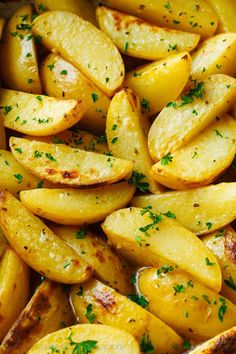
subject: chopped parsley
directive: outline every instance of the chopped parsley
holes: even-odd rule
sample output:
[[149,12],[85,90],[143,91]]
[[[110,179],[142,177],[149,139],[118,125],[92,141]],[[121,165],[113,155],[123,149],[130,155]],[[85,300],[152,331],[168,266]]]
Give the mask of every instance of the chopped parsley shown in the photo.
[[116,130],[118,125],[117,124],[113,124],[112,129],[112,130]]
[[85,229],[79,229],[81,230],[77,230],[75,233],[75,238],[78,239],[84,239],[88,233],[89,232]]
[[36,96],[37,100],[39,100],[41,103],[43,101],[42,96]]
[[191,349],[191,343],[189,341],[185,340],[183,344],[183,348],[189,350],[187,349]]
[[146,333],[142,336],[140,346],[142,353],[155,353],[155,351],[151,341],[149,337],[149,334]]
[[221,322],[223,322],[223,319],[225,314],[227,310],[226,300],[224,298],[220,297],[220,300],[221,304],[218,311],[218,317]]
[[207,229],[210,230],[211,229],[213,224],[210,222],[206,222]]
[[[70,346],[74,346],[72,353],[75,354],[88,354],[92,352],[96,347],[97,343],[97,341],[92,340],[88,340],[80,342],[74,342],[71,337],[72,337],[73,333],[71,332],[69,336],[67,338],[70,342]],[[63,349],[63,353],[65,352]]]
[[184,292],[185,288],[184,285],[180,284],[177,284],[174,286],[173,287],[176,293],[180,293]]
[[20,148],[15,148],[14,150],[19,153],[22,153],[22,149]]
[[225,279],[224,282],[225,285],[235,291],[236,291],[236,284],[230,275],[229,279]]
[[47,10],[45,6],[41,3],[37,5],[40,12],[45,12]]
[[217,264],[215,262],[211,262],[207,256],[205,259],[205,260],[206,265],[209,266],[213,266]]
[[1,106],[0,109],[3,109],[3,114],[6,115],[14,108],[10,105],[5,105],[7,106]]
[[91,94],[93,102],[95,103],[98,99],[98,95],[95,93],[93,93]]
[[170,8],[171,10],[171,6],[169,2],[169,0],[165,5],[164,3],[164,7],[169,10]]
[[79,296],[83,296],[84,291],[82,286],[80,284],[79,291],[75,293],[77,294],[75,295]]
[[128,183],[134,185],[142,192],[147,192],[149,187],[149,183],[141,181],[146,177],[145,175],[134,170],[133,169],[130,179],[129,178]]
[[114,137],[111,141],[112,144],[115,144],[117,142],[118,138],[119,137]]
[[214,130],[216,134],[216,136],[220,136],[219,137],[223,138],[223,135],[221,134],[219,130],[215,129]]
[[55,64],[55,62],[51,64],[48,64],[47,67],[48,67],[51,72],[53,68],[54,68]]
[[[148,230],[152,228],[158,224],[158,223],[162,221],[163,218],[161,214],[158,214],[150,210],[153,208],[151,206],[147,206],[146,208],[141,209],[140,214],[143,215],[147,213],[148,213],[148,216],[152,221],[153,222],[143,227],[140,227],[139,230],[140,231],[144,233],[145,235],[149,237]],[[156,230],[160,229],[157,226]]]
[[140,73],[134,72],[133,75],[133,77],[138,77],[142,75],[142,73]]
[[165,265],[163,266],[157,270],[157,277],[160,278],[162,277],[162,274],[166,274],[174,270],[174,267],[169,265]]
[[38,189],[42,188],[43,184],[43,180],[40,180],[37,185],[37,188],[40,188]]
[[166,107],[171,107],[176,108],[177,106],[178,105],[174,102],[172,101],[168,103],[167,103]]
[[14,176],[17,180],[19,182],[16,182],[20,184],[23,180],[23,176],[19,173],[15,174],[14,175]]
[[192,103],[194,100],[194,98],[203,98],[205,92],[204,89],[204,83],[202,82],[198,82],[197,84],[195,80],[195,87],[189,90],[189,92],[185,95],[181,96],[181,100],[182,100],[179,106],[181,107],[189,103]]
[[124,50],[126,54],[128,51],[129,46],[129,42],[126,42],[125,45]]
[[87,306],[85,316],[91,324],[92,323],[93,323],[96,317],[96,316],[93,312],[93,306],[91,303]]
[[209,304],[211,304],[210,299],[209,301],[209,296],[204,294],[203,296],[202,294],[202,298]]
[[168,45],[169,49],[168,47],[168,53],[170,50],[174,50],[172,51],[177,50],[177,44],[172,45],[170,44]]
[[63,70],[59,73],[62,75],[67,75],[68,74],[67,70]]
[[134,294],[129,294],[128,297],[130,300],[136,303],[142,307],[144,308],[148,308],[147,307],[149,303],[142,295],[135,294],[133,293]]
[[180,21],[176,20],[173,20],[173,23],[176,24],[180,24]]
[[133,274],[131,276],[131,284],[134,285],[136,284],[136,276],[137,275]]
[[37,150],[35,151],[34,152],[34,157],[37,158],[41,158],[43,156],[43,152],[41,152]]
[[171,161],[172,163],[173,157],[173,155],[172,157],[169,151],[165,156],[162,157],[161,161],[161,165],[165,166],[169,164]]
[[176,218],[176,217],[174,213],[170,211],[169,211],[165,213],[162,213],[163,215],[169,218],[177,219]]
[[40,44],[42,41],[42,37],[40,35],[36,35],[35,37],[34,35],[34,39],[36,44]]
[[47,153],[45,154],[46,156],[49,160],[54,162],[57,161],[51,154],[52,153]]
[[218,230],[220,231],[216,234],[215,233],[215,238],[222,237],[224,234],[225,230],[223,228],[222,230]]
[[143,97],[141,101],[140,101],[142,108],[145,113],[145,111],[149,112],[150,110],[150,108],[149,101],[144,98]]

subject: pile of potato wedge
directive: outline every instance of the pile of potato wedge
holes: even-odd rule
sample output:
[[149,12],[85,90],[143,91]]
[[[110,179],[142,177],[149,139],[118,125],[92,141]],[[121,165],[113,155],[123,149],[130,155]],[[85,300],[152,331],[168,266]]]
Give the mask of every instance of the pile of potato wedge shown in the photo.
[[151,354],[236,354],[236,20],[236,2],[231,0],[105,0],[100,3],[90,0],[45,0],[0,3],[0,354]]

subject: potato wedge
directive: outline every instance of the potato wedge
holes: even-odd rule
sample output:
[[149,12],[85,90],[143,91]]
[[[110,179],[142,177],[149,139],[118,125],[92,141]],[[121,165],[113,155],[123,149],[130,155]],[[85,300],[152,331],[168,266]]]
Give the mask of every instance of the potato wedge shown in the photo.
[[34,1],[36,10],[41,14],[45,12],[46,11],[52,11],[56,10],[72,12],[73,13],[94,24],[96,26],[95,8],[94,7],[91,3],[86,0],[62,0],[58,1],[50,0],[36,0]]
[[27,302],[29,293],[29,271],[27,266],[18,256],[12,249],[8,248],[5,253],[0,263],[0,281],[1,285],[0,290],[0,314],[1,318],[0,327],[0,339],[1,341],[8,331],[12,324],[18,316],[23,309]]
[[215,12],[219,20],[218,31],[219,32],[236,32],[235,14],[236,10],[236,4],[234,0],[206,0]]
[[[124,77],[124,67],[122,59],[117,49],[110,39],[106,35],[91,24],[74,14],[63,11],[50,11],[39,16],[34,20],[33,33],[42,37],[42,42],[48,49],[52,49],[66,60],[72,64],[78,69],[89,79],[101,89],[105,94],[110,95],[122,84]],[[96,46],[96,52],[94,49]]]
[[29,350],[28,354],[38,354],[47,353],[51,350],[52,346],[57,350],[62,350],[66,347],[66,354],[73,354],[75,348],[82,353],[89,347],[93,354],[104,354],[104,352],[111,354],[141,354],[138,343],[131,334],[113,327],[103,325],[79,324],[53,333],[45,337],[38,342]]
[[[107,236],[109,241],[123,256],[136,264],[143,266],[159,266],[161,262],[170,262],[174,263],[188,272],[199,281],[218,292],[221,288],[221,273],[220,268],[215,257],[209,249],[204,245],[200,239],[188,230],[181,226],[177,221],[173,220],[175,214],[169,213],[165,214],[156,214],[149,206],[143,209],[139,208],[128,208],[117,211],[108,216],[102,226],[103,230]],[[209,262],[215,265],[208,266]]]
[[20,193],[21,202],[30,210],[35,214],[39,216],[63,225],[79,225],[90,224],[102,221],[112,212],[126,206],[129,203],[133,196],[136,188],[126,182],[119,183],[91,189],[77,189],[36,189],[28,191],[24,191]]
[[126,331],[133,335],[137,340],[137,341],[142,343],[148,337],[156,353],[164,354],[169,353],[180,353],[182,348],[183,341],[171,328],[143,308],[119,293],[95,279],[92,279],[81,287],[76,285],[72,287],[71,294],[71,302],[76,315],[82,323],[89,323],[89,319],[86,315],[88,306],[92,307],[92,312],[95,316],[94,323],[109,325]]
[[2,41],[4,30],[6,23],[6,19],[5,19],[1,17],[0,18],[0,43]]
[[[190,55],[186,52],[172,55],[165,59],[133,69],[133,70],[126,74],[125,80],[123,86],[131,89],[140,97],[142,109],[142,113],[146,116],[150,116],[162,110],[166,105],[169,102],[176,99],[180,95],[186,84],[189,78],[191,69],[191,60]],[[172,83],[170,87],[170,82]]]
[[213,252],[217,259],[221,268],[222,276],[223,279],[221,292],[223,296],[224,296],[236,304],[236,257],[235,253],[236,243],[236,234],[232,227],[228,226],[208,235],[204,236],[202,240],[207,247]]
[[198,34],[184,32],[158,27],[148,22],[143,21],[139,18],[116,11],[104,6],[100,6],[96,8],[97,19],[100,27],[112,40],[121,52],[127,55],[150,60],[155,60],[165,58],[174,53],[188,51],[190,51],[196,47],[199,41],[200,37]]
[[202,44],[198,49],[193,55],[192,60],[192,66],[191,77],[198,80],[203,79],[210,75],[219,73],[228,75],[233,76],[236,71],[235,55],[236,57],[236,33],[222,33],[208,39],[202,43]]
[[172,153],[184,144],[188,143],[191,139],[197,135],[211,123],[216,117],[229,110],[233,103],[236,93],[236,80],[226,75],[220,74],[207,77],[204,81],[196,83],[193,89],[176,101],[168,103],[155,120],[152,125],[149,134],[148,141],[150,154],[155,161],[159,160],[168,153]]
[[131,202],[132,206],[143,208],[149,205],[155,210],[162,213],[166,213],[170,211],[174,213],[178,222],[191,231],[199,235],[205,234],[221,228],[233,221],[236,217],[236,182],[230,183],[221,183],[217,185],[212,185],[195,189],[182,191],[172,191],[160,194],[152,195],[135,196]]
[[53,225],[52,230],[67,244],[72,248],[83,258],[92,266],[95,272],[94,276],[106,284],[107,284],[118,291],[122,294],[126,295],[132,292],[130,269],[124,261],[117,256],[105,240],[97,235],[93,232],[87,229],[70,226],[57,226]]
[[217,27],[218,20],[216,15],[210,6],[205,1],[199,0],[198,1],[194,0],[163,1],[151,0],[105,0],[103,3],[120,10],[147,20],[158,25],[165,27],[169,27],[188,32],[198,33],[203,37],[209,37],[213,35]]
[[170,326],[178,333],[186,338],[194,340],[198,342],[208,339],[230,328],[236,324],[236,306],[227,299],[209,289],[208,287],[196,281],[192,280],[191,276],[181,270],[171,268],[165,265],[165,268],[153,268],[145,269],[139,273],[137,284],[139,293],[146,298],[149,303],[148,308],[151,312]]
[[0,258],[2,257],[5,252],[6,249],[8,244],[7,241],[7,240],[1,228],[0,229]]
[[232,328],[228,330],[223,332],[190,351],[189,354],[208,354],[227,353],[232,353],[235,351],[236,343],[236,327],[232,327]]
[[[115,94],[110,104],[107,116],[106,129],[107,140],[109,148],[114,156],[125,159],[130,160],[134,163],[134,169],[132,177],[128,181],[134,184],[143,191],[149,190],[154,193],[158,193],[162,190],[151,175],[151,170],[152,162],[148,151],[147,140],[145,133],[149,128],[148,120],[144,119],[141,115],[139,99],[134,93],[134,92],[128,89],[123,89],[123,90]],[[140,183],[137,183],[136,176],[140,177]]]
[[12,153],[9,151],[4,150],[0,150],[0,168],[1,172],[0,177],[0,190],[5,188],[15,196],[17,196],[21,190],[25,190],[35,188],[43,188],[41,187],[49,188],[50,184],[32,175],[26,170],[22,166],[14,157]]
[[32,9],[31,5],[26,5],[17,10],[8,22],[4,35],[3,40],[1,60],[1,72],[3,80],[6,86],[14,90],[38,94],[41,94],[41,85],[39,77],[38,69],[36,48],[31,31],[32,25]]
[[11,194],[5,190],[0,192],[0,225],[9,242],[23,260],[31,267],[42,275],[52,280],[68,284],[83,282],[91,277],[93,271],[91,267],[45,225],[40,219],[35,216],[16,199]]
[[131,161],[124,160],[91,152],[72,148],[62,144],[50,144],[34,141],[30,141],[26,139],[10,137],[10,144],[13,154],[20,163],[27,169],[37,176],[53,183],[65,184],[73,186],[90,185],[101,183],[112,183],[122,179],[132,170],[133,164]]
[[0,119],[4,119],[4,124],[6,128],[12,129],[22,133],[37,136],[45,136],[58,133],[69,128],[79,121],[85,112],[86,110],[86,106],[82,100],[71,100],[58,99],[46,96],[42,96],[5,89],[0,89]]
[[85,102],[87,109],[85,114],[80,121],[79,126],[101,133],[105,130],[106,115],[110,103],[110,99],[78,70],[72,65],[58,55],[51,53],[45,59],[41,67],[40,74],[44,90],[52,97],[71,99],[81,99]]
[[200,187],[211,183],[231,164],[234,159],[236,148],[236,121],[231,117],[226,115],[216,119],[218,119],[186,145],[182,146],[179,150],[175,151],[172,155],[167,155],[160,161],[155,164],[152,168],[154,178],[160,183],[170,188],[178,190]]
[[46,279],[36,290],[28,304],[13,324],[3,341],[0,347],[1,354],[21,354],[25,353],[39,340],[48,334],[73,324],[74,322],[74,318],[66,292],[61,285],[52,282]]

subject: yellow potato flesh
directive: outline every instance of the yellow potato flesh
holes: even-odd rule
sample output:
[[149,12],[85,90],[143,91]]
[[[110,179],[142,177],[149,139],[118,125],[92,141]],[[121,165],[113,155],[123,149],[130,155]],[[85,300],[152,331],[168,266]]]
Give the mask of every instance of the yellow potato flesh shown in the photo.
[[203,37],[209,37],[213,35],[217,27],[218,20],[216,15],[211,8],[205,1],[199,0],[180,0],[176,1],[156,0],[105,0],[104,3],[119,10],[142,18],[161,26],[174,28],[178,30],[182,30],[188,32],[192,32],[200,34]]
[[174,328],[178,333],[186,338],[200,342],[210,338],[225,330],[230,328],[236,324],[236,306],[227,299],[210,290],[208,287],[193,280],[191,276],[181,270],[174,270],[165,274],[157,275],[158,268],[151,268],[142,271],[139,276],[137,286],[140,292],[149,302],[148,308],[154,314],[170,326]]
[[135,196],[131,202],[133,206],[143,208],[149,205],[151,205],[153,209],[159,212],[166,213],[170,211],[174,213],[179,223],[180,223],[186,228],[199,235],[208,233],[218,229],[223,227],[233,221],[236,217],[236,182],[224,183],[182,191],[172,191],[160,194],[153,195]]
[[4,234],[1,228],[0,229],[0,259],[4,253],[6,249],[7,245],[8,244]]
[[2,340],[15,320],[23,309],[27,302],[29,293],[29,270],[25,263],[24,263],[12,249],[8,248],[5,253],[1,260],[0,267],[0,281],[1,285],[0,290],[0,297],[1,301],[0,306],[0,314],[1,318],[0,329],[0,339]]
[[220,32],[236,32],[236,25],[235,18],[236,8],[236,4],[234,0],[207,0],[207,1],[214,11],[219,19],[219,25],[217,31]]
[[1,353],[4,354],[20,354],[25,353],[39,340],[48,334],[60,329],[64,326],[68,326],[73,324],[73,315],[67,295],[62,286],[46,279],[36,290],[31,299],[21,314],[16,320],[4,339],[0,347]]
[[196,34],[184,32],[158,27],[135,17],[127,15],[103,6],[96,9],[98,22],[100,27],[112,40],[120,51],[125,54],[136,57],[151,60],[155,60],[168,57],[170,55],[185,51],[190,51],[196,47],[199,41],[200,36]]
[[236,71],[236,64],[235,60],[236,52],[236,33],[222,33],[224,34],[219,34],[205,41],[193,55],[192,60],[192,66],[191,77],[194,79],[203,79],[210,75],[219,73],[233,76]]
[[135,191],[135,187],[125,182],[91,189],[78,190],[70,189],[36,189],[28,191],[22,191],[20,195],[20,199],[25,206],[35,214],[39,216],[50,220],[60,224],[69,225],[79,225],[95,223],[103,220],[112,212],[126,206],[132,198]]
[[42,275],[52,280],[67,284],[85,282],[92,274],[92,268],[58,237],[38,218],[35,216],[7,191],[2,191],[0,195],[0,225],[9,242],[21,258],[30,266]]
[[228,167],[229,167],[234,158],[236,150],[236,123],[234,119],[225,115],[220,118],[197,136],[186,145],[182,147],[171,155],[172,159],[173,160],[164,165],[162,160],[155,164],[152,168],[154,178],[160,183],[170,188],[178,190],[199,187],[210,184]]
[[218,74],[209,77],[203,81],[203,85],[204,93],[202,98],[194,98],[193,102],[184,105],[182,100],[175,101],[170,105],[162,110],[153,123],[150,130],[148,140],[150,154],[155,161],[159,160],[168,153],[172,153],[184,144],[188,142],[214,121],[215,117],[229,110],[233,103],[236,93],[236,80],[226,75]]
[[125,80],[123,86],[132,89],[140,98],[141,102],[148,101],[148,106],[146,109],[142,108],[142,113],[146,116],[150,116],[162,110],[169,101],[177,99],[184,88],[189,78],[191,67],[191,59],[188,52],[178,54],[169,56],[168,58],[136,68],[126,74]]
[[72,64],[78,69],[104,92],[110,96],[122,83],[124,78],[124,67],[122,59],[117,49],[109,38],[103,33],[91,24],[74,14],[63,11],[50,11],[39,16],[34,20],[33,33],[42,37],[42,42],[49,50],[53,49],[65,59]]
[[113,98],[109,107],[106,125],[106,134],[109,148],[115,157],[131,160],[134,164],[134,171],[143,174],[142,182],[148,184],[148,188],[151,192],[156,193],[161,191],[161,189],[151,175],[151,170],[152,162],[148,151],[147,138],[144,131],[148,131],[149,125],[148,120],[147,120],[141,116],[139,99],[130,89],[124,90],[124,89],[116,94]]
[[[172,219],[162,215],[162,220],[151,226],[153,223],[151,218],[153,213],[155,221],[159,215],[150,209],[132,208],[127,208],[115,212],[108,216],[102,226],[103,230],[106,234],[111,244],[123,255],[132,262],[144,266],[159,266],[161,262],[173,262],[200,281],[216,291],[221,290],[221,271],[215,257],[201,241],[199,238]],[[208,266],[206,259],[214,263],[214,266]]]
[[72,248],[93,267],[95,277],[118,291],[122,294],[126,295],[132,293],[131,278],[130,270],[125,262],[118,257],[104,239],[98,236],[94,233],[86,229],[82,229],[74,226],[53,226],[52,229],[60,238]]
[[153,315],[138,305],[102,283],[94,279],[92,280],[82,286],[83,290],[83,294],[79,296],[81,289],[79,286],[73,286],[71,293],[71,301],[76,315],[82,323],[88,323],[88,320],[85,315],[88,304],[92,304],[93,312],[96,316],[94,322],[112,326],[126,331],[131,334],[140,342],[143,336],[148,335],[156,352],[161,354],[170,353],[177,353],[181,351],[182,345],[182,340],[174,331]]
[[45,337],[38,342],[29,350],[28,354],[38,354],[47,353],[51,350],[52,344],[58,351],[65,349],[67,354],[72,354],[77,345],[86,341],[93,341],[93,354],[104,354],[104,352],[111,354],[141,354],[138,343],[133,336],[126,332],[109,326],[90,324],[79,324],[53,333]]
[[133,164],[132,162],[104,155],[68,147],[68,146],[61,144],[50,144],[19,138],[10,137],[10,143],[13,154],[18,161],[28,170],[38,177],[45,179],[53,183],[65,184],[74,186],[98,184],[99,183],[112,183],[122,179],[132,170]]
[[69,128],[79,121],[86,111],[86,107],[83,101],[70,99],[66,100],[53,98],[52,97],[35,95],[27,93],[4,89],[0,89],[0,106],[2,107],[0,110],[0,118],[4,120],[4,124],[6,128],[12,129],[22,133],[37,136],[37,135],[44,136],[57,133]]
[[52,53],[48,55],[44,61],[40,72],[43,88],[50,96],[59,98],[72,99],[82,99],[85,103],[87,109],[79,124],[81,126],[97,132],[103,132],[105,128],[106,115],[110,101],[108,97],[90,81],[77,69],[72,65],[59,56]]
[[2,69],[1,71],[3,80],[6,86],[14,90],[40,94],[41,92],[41,85],[38,72],[37,55],[34,40],[31,31],[32,6],[26,5],[17,10],[8,22],[3,38],[3,44],[1,49],[2,53],[1,58],[1,65]]
[[219,230],[209,235],[203,236],[202,240],[207,247],[213,252],[217,259],[221,268],[222,276],[223,280],[221,294],[236,304],[236,263],[235,254],[234,250],[236,246],[236,234],[234,230],[229,226],[219,229]]

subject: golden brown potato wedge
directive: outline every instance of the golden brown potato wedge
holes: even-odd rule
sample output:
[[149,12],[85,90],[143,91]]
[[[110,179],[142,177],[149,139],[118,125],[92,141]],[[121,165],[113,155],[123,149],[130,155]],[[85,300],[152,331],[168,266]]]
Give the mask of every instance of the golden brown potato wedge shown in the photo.
[[143,208],[149,205],[155,210],[162,213],[166,213],[170,211],[174,213],[178,222],[182,224],[186,228],[199,235],[211,232],[221,228],[233,221],[236,217],[236,182],[230,183],[221,183],[217,185],[212,185],[205,187],[198,188],[182,191],[174,191],[153,195],[135,196],[131,202],[132,206]]
[[137,286],[139,293],[146,298],[149,303],[148,308],[151,312],[170,326],[178,333],[186,338],[194,340],[198,342],[208,339],[230,328],[236,324],[236,306],[227,299],[219,295],[211,290],[206,286],[192,279],[190,275],[181,270],[172,268],[167,264],[162,268],[153,268],[145,269],[138,274]]
[[63,286],[48,280],[45,280],[36,290],[29,302],[25,308],[13,324],[3,341],[0,347],[0,352],[3,354],[21,354],[25,353],[39,340],[48,334],[58,330],[64,327],[71,326],[74,322],[74,316],[69,301],[68,296],[63,288]]
[[236,8],[236,4],[234,0],[206,0],[215,12],[219,20],[219,23],[217,31],[220,32],[236,32],[236,25],[235,18]]
[[52,97],[71,99],[82,99],[85,103],[87,109],[85,114],[80,121],[79,126],[101,133],[105,131],[106,114],[109,106],[110,100],[107,96],[90,81],[77,69],[71,64],[56,54],[51,53],[45,59],[41,67],[40,74],[44,90]]
[[142,350],[142,343],[148,337],[154,352],[162,354],[169,353],[180,353],[182,348],[183,341],[174,331],[163,322],[149,312],[126,297],[121,295],[113,289],[94,279],[92,279],[81,286],[73,285],[71,292],[71,300],[74,311],[76,315],[82,323],[88,323],[92,320],[87,314],[88,305],[92,308],[92,312],[94,316],[94,323],[112,326],[126,331],[133,335],[141,345]]
[[202,240],[207,247],[213,252],[217,259],[221,268],[222,276],[223,279],[221,292],[223,296],[227,297],[231,301],[236,304],[236,256],[235,252],[236,246],[236,234],[232,227],[228,226],[219,230],[209,235],[203,236]]
[[52,97],[36,95],[5,89],[0,89],[0,119],[4,119],[4,124],[6,128],[12,129],[22,133],[37,136],[45,136],[58,133],[69,128],[78,122],[86,111],[86,107],[83,101],[70,99],[71,100],[57,99]]
[[90,23],[71,13],[63,11],[50,11],[39,16],[34,20],[33,33],[42,37],[42,42],[48,49],[52,49],[72,64],[78,69],[104,92],[110,96],[122,83],[124,78],[124,67],[122,59],[117,49],[110,39],[105,34]]
[[28,354],[41,354],[50,352],[52,347],[59,351],[66,348],[66,354],[72,354],[80,350],[81,353],[85,352],[85,349],[89,347],[93,354],[104,354],[104,352],[111,354],[141,354],[138,343],[131,334],[113,327],[89,324],[79,324],[53,333],[45,337],[38,342],[29,350]]
[[152,167],[153,177],[160,183],[170,188],[178,190],[200,187],[211,183],[225,170],[229,167],[233,160],[236,152],[236,121],[230,116],[225,115],[219,118],[201,133],[192,140],[186,145],[183,146],[172,154],[168,154],[164,157]]
[[155,0],[105,0],[103,3],[120,10],[147,20],[158,25],[165,27],[169,27],[182,30],[188,32],[198,33],[203,37],[211,37],[217,28],[218,19],[211,7],[204,0],[187,0],[169,1],[163,0],[159,1]]
[[125,80],[123,86],[131,89],[139,96],[141,101],[142,113],[146,116],[150,116],[162,110],[166,105],[169,102],[176,99],[180,95],[186,84],[189,78],[191,69],[191,60],[190,55],[186,52],[172,55],[165,59],[156,62],[150,63],[134,69],[126,74]]
[[5,30],[1,52],[1,73],[5,85],[11,89],[21,91],[38,94],[41,94],[41,85],[38,72],[37,55],[34,40],[31,32],[32,24],[32,9],[31,5],[26,5],[16,11],[9,21]]
[[0,281],[1,285],[0,290],[0,316],[1,320],[0,325],[0,339],[1,341],[8,331],[12,324],[18,316],[23,309],[26,304],[28,299],[29,289],[29,271],[27,266],[12,249],[8,248],[5,253],[0,263]]
[[9,242],[23,260],[35,270],[44,276],[52,280],[67,284],[83,282],[91,277],[93,270],[87,263],[48,228],[40,219],[35,216],[21,203],[5,190],[0,192],[0,225]]
[[28,191],[21,191],[20,196],[21,202],[30,210],[37,215],[63,225],[79,225],[90,224],[102,221],[112,212],[126,206],[129,203],[133,196],[136,188],[126,182],[119,183],[91,189],[50,189],[36,189]]
[[188,272],[199,281],[218,292],[221,288],[221,273],[220,268],[215,257],[196,235],[183,227],[174,220],[175,216],[173,213],[159,214],[155,212],[149,206],[145,208],[128,208],[117,211],[108,216],[102,226],[103,230],[107,236],[109,241],[124,257],[138,265],[145,266],[155,266],[159,267],[160,263],[167,262],[174,263]]
[[21,138],[16,138],[10,137],[10,144],[13,154],[20,163],[27,169],[37,176],[53,183],[66,184],[73,186],[89,185],[101,183],[112,183],[122,179],[132,170],[133,164],[131,161],[119,159],[113,157],[68,147],[68,146],[61,144],[49,144],[35,141],[31,141]]
[[236,80],[226,75],[220,74],[207,77],[204,81],[196,83],[193,88],[176,101],[170,102],[166,106],[157,117],[151,127],[148,139],[150,153],[153,159],[157,161],[167,154],[175,151],[184,144],[188,143],[191,139],[197,135],[211,123],[214,121],[215,117],[229,110],[233,103],[236,93]]
[[[149,125],[148,120],[141,116],[140,105],[138,96],[134,92],[129,89],[124,89],[114,95],[108,110],[106,125],[106,135],[109,148],[114,156],[124,159],[131,160],[134,164],[134,170],[132,176],[129,180],[129,182],[137,186],[141,191],[145,191],[149,190],[154,193],[157,193],[161,191],[161,187],[155,181],[151,174],[151,169],[152,163],[147,144],[147,138],[145,132],[149,130]],[[138,183],[137,178],[141,180]]]
[[189,354],[213,354],[228,353],[230,354],[235,352],[236,344],[236,327],[232,327],[232,328],[228,330],[221,333],[213,338],[198,346],[189,352]]
[[86,228],[80,228],[72,226],[57,226],[53,225],[52,229],[59,237],[79,254],[81,258],[83,258],[94,268],[96,278],[107,284],[121,293],[125,295],[129,294],[132,290],[130,269],[124,261],[117,256],[105,240]]
[[222,33],[210,38],[202,43],[198,50],[193,54],[192,61],[192,66],[191,77],[198,80],[203,79],[210,75],[219,73],[228,75],[233,76],[236,71],[235,55],[236,57],[236,33]]
[[188,51],[190,51],[196,47],[199,41],[200,37],[198,34],[184,32],[158,27],[148,22],[143,21],[139,18],[116,11],[104,6],[100,6],[96,8],[97,19],[100,27],[112,40],[121,52],[127,55],[150,60],[155,60],[165,58],[174,53]]

